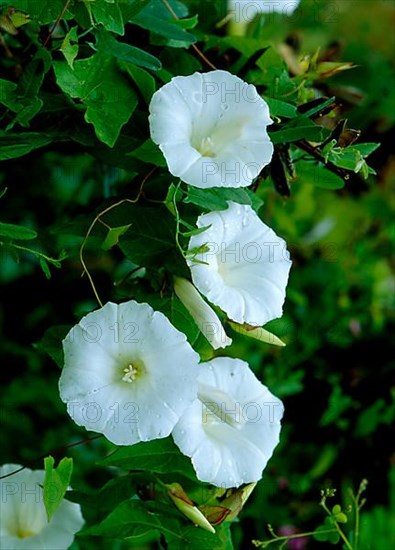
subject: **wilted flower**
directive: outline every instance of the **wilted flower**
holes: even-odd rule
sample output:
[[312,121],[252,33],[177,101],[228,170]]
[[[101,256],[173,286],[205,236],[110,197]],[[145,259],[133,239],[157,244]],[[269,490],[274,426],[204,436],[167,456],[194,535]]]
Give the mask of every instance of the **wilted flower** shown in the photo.
[[173,431],[173,438],[182,453],[190,457],[198,479],[225,488],[234,487],[259,480],[266,465],[279,441],[280,423],[283,412],[283,405],[256,377],[250,369],[247,363],[239,359],[220,357],[199,365],[198,398],[185,412]]
[[[1,504],[0,525],[0,548],[4,550],[67,550],[74,540],[74,534],[80,530],[84,522],[79,505],[63,499],[49,522],[44,504],[42,486],[44,482],[45,470],[31,470],[27,468],[0,481]],[[22,467],[15,464],[7,464],[0,467],[0,476],[6,475]]]
[[[206,230],[191,237],[189,244],[191,256],[188,260],[193,282],[197,289],[214,304],[221,308],[231,320],[256,326],[262,325],[273,319],[281,316],[291,263],[285,241],[277,236],[274,231],[262,222],[254,210],[249,206],[228,201],[229,206],[227,210],[208,213],[200,216],[197,221],[197,227],[211,226]],[[193,251],[199,251],[192,256]]]
[[130,445],[140,441],[145,441],[168,436],[184,411],[196,396],[196,380],[199,357],[187,342],[184,334],[178,331],[162,313],[155,311],[147,304],[139,304],[133,301],[120,304],[108,303],[102,308],[87,315],[69,333],[63,342],[65,358],[65,365],[59,382],[60,396],[67,406],[69,414],[77,424],[94,431],[102,433],[112,442],[119,445]]
[[214,349],[223,348],[231,344],[232,340],[227,336],[219,318],[212,308],[206,303],[193,285],[186,279],[177,276],[174,283],[174,289],[177,296],[189,312],[202,333],[210,343]]
[[176,76],[153,95],[150,105],[150,128],[152,140],[159,146],[164,155],[171,174],[194,186],[203,188],[214,187],[237,187],[250,185],[252,181],[270,161],[273,153],[273,147],[265,128],[272,123],[266,102],[259,96],[255,87],[226,71],[216,70],[204,74],[196,73],[189,76]]

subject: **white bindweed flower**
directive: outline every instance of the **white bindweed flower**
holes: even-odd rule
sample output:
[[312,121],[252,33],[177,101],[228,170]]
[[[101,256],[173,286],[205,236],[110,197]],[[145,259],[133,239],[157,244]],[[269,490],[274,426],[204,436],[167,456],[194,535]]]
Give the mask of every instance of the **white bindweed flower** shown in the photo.
[[228,201],[228,210],[213,212],[199,216],[197,223],[198,228],[210,226],[207,230],[191,237],[189,244],[191,255],[188,260],[194,285],[208,300],[222,309],[230,319],[242,324],[247,323],[254,326],[260,326],[282,315],[282,311],[291,263],[285,241],[277,236],[274,231],[262,222],[254,210],[249,206]]
[[[63,500],[49,522],[44,504],[42,486],[44,482],[45,470],[31,470],[26,468],[20,472],[1,480],[0,481],[1,506],[0,523],[0,549],[5,550],[67,550],[73,541],[75,533],[79,531],[84,523],[79,504]],[[7,464],[0,467],[0,476],[6,475],[22,467],[16,464]]]
[[198,479],[224,488],[237,487],[242,484],[258,481],[279,440],[280,423],[283,413],[283,405],[256,377],[246,362],[239,359],[220,357],[199,365],[198,397],[186,411],[173,431],[173,438],[182,453],[190,457]]
[[188,343],[184,334],[177,330],[163,314],[154,310],[147,304],[139,304],[133,300],[119,305],[110,302],[100,309],[85,316],[69,333],[63,342],[65,363],[59,383],[61,399],[67,403],[68,412],[76,423],[90,430],[102,433],[112,442],[119,445],[131,445],[135,443],[168,436],[184,411],[196,396],[196,381],[199,358]]
[[187,183],[200,188],[219,187],[237,187],[250,185],[252,181],[270,161],[273,153],[273,147],[265,128],[272,123],[267,104],[259,95],[255,87],[226,71],[216,70],[204,74],[196,73],[189,76],[176,76],[153,95],[150,105],[150,128],[152,140],[159,146],[164,155],[170,172]]
[[235,22],[244,22],[248,23],[252,21],[255,16],[260,13],[265,13],[270,14],[275,12],[289,16],[293,14],[300,2],[300,0],[228,0],[228,12],[229,14]]
[[232,340],[227,336],[219,318],[212,308],[206,303],[193,285],[186,279],[177,276],[174,283],[174,290],[176,294],[193,318],[202,333],[214,349],[223,348],[231,344]]

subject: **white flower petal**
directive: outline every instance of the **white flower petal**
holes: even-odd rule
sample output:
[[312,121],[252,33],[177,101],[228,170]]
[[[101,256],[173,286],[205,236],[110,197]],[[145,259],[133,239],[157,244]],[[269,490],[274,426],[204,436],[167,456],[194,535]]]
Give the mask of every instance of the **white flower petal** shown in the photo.
[[222,187],[237,187],[250,185],[252,181],[271,160],[273,148],[266,130],[267,126],[272,123],[266,102],[259,96],[255,87],[226,71],[217,70],[202,74],[195,72],[192,76],[176,76],[154,94],[151,101],[149,121],[152,141],[158,144],[164,155],[170,172],[184,181],[197,187],[206,188],[215,186]]
[[175,293],[186,308],[190,313],[199,328],[214,349],[223,348],[231,344],[232,340],[227,336],[220,320],[214,311],[203,299],[192,284],[187,279],[176,277],[174,285]]
[[168,436],[185,409],[196,396],[197,367],[199,358],[187,342],[185,335],[177,330],[162,313],[156,312],[148,305],[131,301],[118,305],[110,303],[83,318],[77,326],[72,329],[64,341],[65,363],[59,383],[60,397],[67,405],[68,412],[76,423],[90,430],[102,433],[112,442],[119,445],[130,445],[134,443]]
[[193,282],[199,291],[214,304],[220,307],[233,321],[260,326],[273,319],[281,316],[291,263],[285,241],[277,236],[272,229],[263,223],[251,207],[228,201],[229,206],[227,210],[201,215],[196,222],[198,227],[211,226],[205,231],[190,238],[189,250],[206,246],[207,250],[195,255],[197,262],[192,257],[188,260]]
[[261,384],[245,362],[238,359],[220,357],[201,365],[199,377],[199,397],[186,411],[173,431],[174,441],[184,454],[191,457],[198,479],[226,488],[239,486],[244,483],[258,481],[279,440],[280,422],[283,412],[283,405],[266,387]]
[[269,13],[277,12],[289,16],[295,11],[301,0],[228,0],[228,10],[233,19],[237,22],[250,22],[257,13]]
[[[79,505],[63,500],[48,523],[43,497],[42,485],[46,474],[43,470],[32,471],[26,468],[20,472],[0,481],[0,491],[2,498],[0,521],[0,548],[7,550],[67,550],[72,543],[76,532],[80,530],[84,522]],[[0,475],[5,475],[16,470],[21,467],[15,464],[8,464],[0,467]]]

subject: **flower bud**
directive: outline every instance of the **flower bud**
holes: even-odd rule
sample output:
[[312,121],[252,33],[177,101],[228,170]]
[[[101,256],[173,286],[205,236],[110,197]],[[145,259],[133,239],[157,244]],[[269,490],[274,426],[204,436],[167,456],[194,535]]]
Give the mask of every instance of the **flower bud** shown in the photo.
[[185,492],[180,484],[176,483],[172,483],[167,485],[169,496],[178,509],[189,519],[198,526],[214,534],[215,530],[208,520],[198,508],[194,504]]
[[174,284],[174,290],[176,294],[193,318],[198,327],[214,349],[223,348],[231,344],[232,341],[226,334],[220,320],[212,308],[207,304],[193,285],[187,279],[176,277]]

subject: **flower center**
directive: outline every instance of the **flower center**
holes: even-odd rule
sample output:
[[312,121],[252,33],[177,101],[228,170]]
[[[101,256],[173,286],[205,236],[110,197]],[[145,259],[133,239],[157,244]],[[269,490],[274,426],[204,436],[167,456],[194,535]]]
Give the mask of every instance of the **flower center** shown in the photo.
[[[20,539],[26,539],[38,535],[45,527],[48,523],[47,517],[43,502],[33,501],[18,503],[15,502],[13,510],[13,515],[3,519],[5,519],[3,527],[6,532],[11,536]],[[35,485],[35,492],[32,489],[33,497],[38,497],[39,493],[36,490],[40,492],[40,498],[42,498],[42,492],[39,485]]]
[[19,527],[15,534],[17,538],[23,539],[36,535],[37,533],[29,529],[26,529],[22,527]]
[[198,397],[205,406],[207,408],[203,414],[203,422],[209,425],[214,423],[223,422],[236,429],[240,429],[244,426],[245,422],[241,405],[233,399],[230,395],[223,391],[203,383],[199,383],[198,393]]
[[122,380],[123,381],[128,383],[132,383],[137,378],[139,373],[139,369],[135,367],[132,363],[129,363],[127,367],[122,370],[123,373]]
[[200,144],[196,149],[200,152],[203,157],[210,157],[212,158],[216,156],[215,150],[215,145],[211,137],[206,137],[201,140]]

